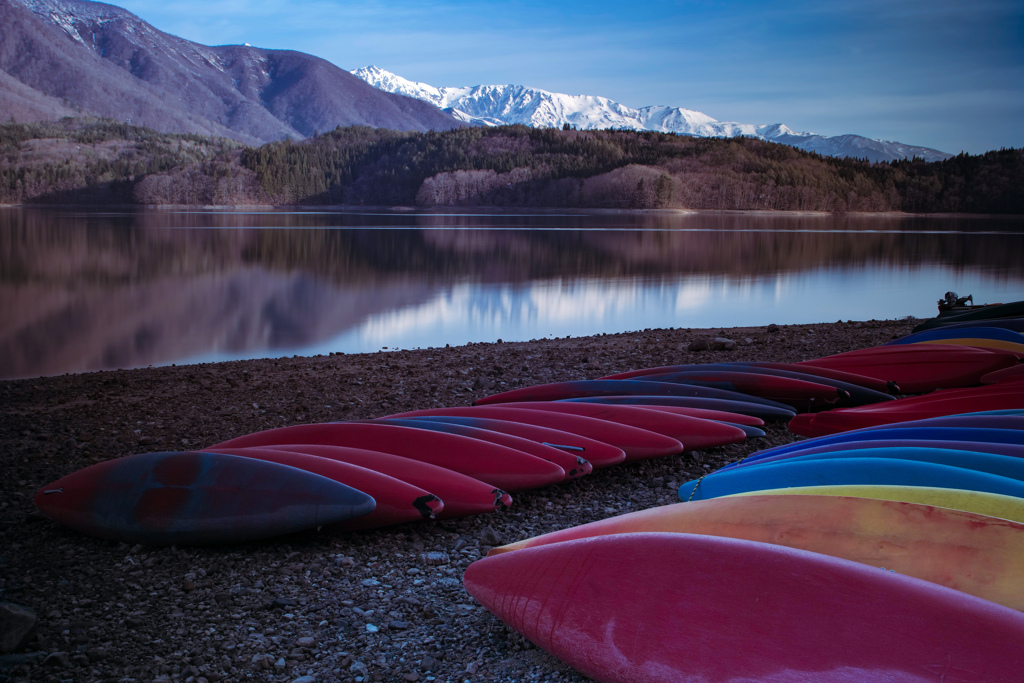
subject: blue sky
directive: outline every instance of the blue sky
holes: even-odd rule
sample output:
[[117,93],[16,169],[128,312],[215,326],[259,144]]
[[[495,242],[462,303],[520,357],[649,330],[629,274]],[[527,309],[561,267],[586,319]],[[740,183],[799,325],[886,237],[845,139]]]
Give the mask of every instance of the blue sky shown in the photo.
[[407,78],[441,86],[512,83],[572,94],[601,95],[634,107],[659,104],[687,107],[724,121],[784,123],[794,129],[828,135],[852,133],[956,152],[977,153],[1002,147],[1024,147],[1024,3],[1020,0],[923,0],[651,1],[643,3],[512,0],[494,3],[450,0],[444,2],[305,0],[113,0],[164,31],[205,44],[249,43],[258,47],[303,50],[348,69],[374,64]]

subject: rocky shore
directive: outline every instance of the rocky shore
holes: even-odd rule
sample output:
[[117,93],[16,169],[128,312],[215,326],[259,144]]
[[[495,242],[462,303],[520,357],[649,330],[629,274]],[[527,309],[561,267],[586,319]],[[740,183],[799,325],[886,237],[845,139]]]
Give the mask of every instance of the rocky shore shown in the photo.
[[[736,360],[796,361],[879,344],[909,333],[914,321],[900,320],[702,330],[660,329],[610,335],[366,354],[259,360],[70,375],[0,383],[0,601],[32,610],[25,618],[34,625],[24,638],[14,632],[15,611],[0,613],[0,638],[21,640],[0,653],[0,681],[398,681],[582,681],[587,680],[538,649],[481,608],[462,588],[462,571],[495,545],[635,510],[676,502],[677,485],[761,448],[794,440],[783,423],[769,425],[767,439],[601,470],[575,481],[517,494],[512,508],[501,513],[347,534],[307,534],[244,545],[189,548],[132,546],[85,537],[51,522],[36,511],[31,498],[39,487],[92,463],[137,452],[194,449],[258,430],[303,423],[369,418],[420,408],[471,404],[474,399],[518,386],[596,377],[637,367]],[[736,344],[710,343],[724,337]]]

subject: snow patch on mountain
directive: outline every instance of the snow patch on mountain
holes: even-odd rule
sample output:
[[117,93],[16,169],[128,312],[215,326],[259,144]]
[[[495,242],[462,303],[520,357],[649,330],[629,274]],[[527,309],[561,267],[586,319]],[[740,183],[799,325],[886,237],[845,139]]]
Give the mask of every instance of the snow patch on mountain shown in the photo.
[[580,129],[609,129],[646,130],[703,137],[724,137],[749,136],[789,145],[828,156],[849,156],[878,161],[917,157],[931,162],[952,156],[937,150],[852,135],[828,137],[808,132],[797,132],[782,124],[751,124],[719,121],[701,112],[670,106],[651,106],[635,109],[603,97],[583,95],[569,95],[516,85],[481,85],[469,87],[439,87],[409,80],[375,66],[368,66],[352,71],[354,75],[381,90],[427,101],[447,111],[460,120],[473,125],[491,126],[517,124],[543,128],[560,128],[567,124]]
[[121,35],[134,44],[145,50],[153,49],[162,43],[171,43],[175,49],[171,52],[163,52],[165,56],[179,64],[194,76],[200,76],[204,67],[213,66],[223,71],[223,58],[215,49],[162,32],[121,7],[95,2],[79,0],[12,0],[61,27],[71,38],[89,47],[103,55],[101,48],[97,45],[96,37],[102,27],[117,26]]

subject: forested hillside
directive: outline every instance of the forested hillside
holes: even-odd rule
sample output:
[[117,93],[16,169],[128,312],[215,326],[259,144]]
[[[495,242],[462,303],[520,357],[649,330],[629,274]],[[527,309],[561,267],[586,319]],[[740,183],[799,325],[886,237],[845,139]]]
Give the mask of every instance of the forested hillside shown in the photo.
[[21,124],[13,123],[0,126],[0,203],[136,204],[135,190],[139,182],[147,177],[170,172],[177,173],[207,160],[224,159],[241,145],[233,141],[188,134],[165,134],[115,121],[95,120],[81,121],[66,119],[58,123]]
[[282,141],[252,148],[213,138],[162,134],[113,122],[64,122],[58,125],[0,125],[0,202],[11,203],[263,204],[542,207],[581,208],[674,208],[751,210],[1024,213],[1024,151],[1010,149],[928,163],[918,160],[881,163],[824,157],[783,145],[747,138],[698,138],[651,132],[551,130],[516,126],[410,133],[360,127],[340,128],[301,142]]

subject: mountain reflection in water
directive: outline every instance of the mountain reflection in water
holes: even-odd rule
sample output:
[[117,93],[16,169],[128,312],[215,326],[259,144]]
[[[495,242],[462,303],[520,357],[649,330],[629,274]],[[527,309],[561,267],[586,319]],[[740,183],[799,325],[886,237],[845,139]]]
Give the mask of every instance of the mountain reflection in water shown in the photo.
[[663,327],[718,327],[933,315],[934,301],[948,289],[974,294],[978,302],[1024,299],[1024,225],[1020,220],[867,216],[724,214],[485,214],[310,212],[147,211],[112,213],[0,209],[0,379],[209,360],[439,346],[476,341],[515,340]]

